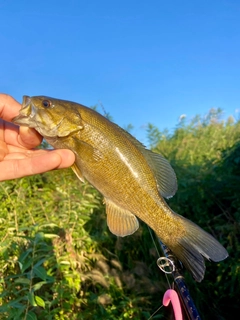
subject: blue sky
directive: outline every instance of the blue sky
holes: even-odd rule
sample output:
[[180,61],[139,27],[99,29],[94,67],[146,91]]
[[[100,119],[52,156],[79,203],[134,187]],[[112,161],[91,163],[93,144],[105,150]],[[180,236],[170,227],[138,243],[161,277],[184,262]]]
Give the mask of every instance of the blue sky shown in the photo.
[[222,108],[226,116],[232,115],[238,118],[236,110],[240,108],[240,0],[181,0],[164,1],[160,0],[138,1],[124,0],[118,1],[98,0],[79,1],[43,0],[39,1],[17,0],[0,0],[0,91],[10,94],[20,102],[23,95],[45,95],[74,101],[90,106],[101,104],[119,125],[123,127],[131,123],[134,127],[132,133],[147,145],[145,128],[148,123],[154,123],[161,131],[165,128],[172,129],[176,126],[180,115],[185,114],[189,120],[196,114],[205,114],[212,108]]

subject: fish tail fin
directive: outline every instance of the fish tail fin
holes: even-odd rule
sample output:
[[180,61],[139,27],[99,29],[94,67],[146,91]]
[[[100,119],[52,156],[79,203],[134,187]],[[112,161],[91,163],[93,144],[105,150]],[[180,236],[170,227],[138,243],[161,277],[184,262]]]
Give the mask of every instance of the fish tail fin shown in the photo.
[[196,281],[201,282],[204,277],[205,271],[205,262],[204,258],[216,262],[223,260],[228,257],[228,253],[226,250],[215,238],[191,221],[179,215],[177,215],[180,219],[182,224],[185,231],[183,237],[179,237],[175,243],[170,245],[169,248],[173,253],[183,264],[191,273]]

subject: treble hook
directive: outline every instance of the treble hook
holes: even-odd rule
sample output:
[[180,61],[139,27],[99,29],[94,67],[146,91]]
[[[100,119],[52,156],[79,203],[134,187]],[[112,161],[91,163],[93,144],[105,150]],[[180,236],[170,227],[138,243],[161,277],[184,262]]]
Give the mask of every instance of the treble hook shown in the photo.
[[163,304],[164,306],[168,306],[170,301],[171,301],[173,308],[174,312],[175,320],[182,320],[182,313],[179,299],[178,295],[176,291],[172,289],[168,289],[165,293],[163,297]]

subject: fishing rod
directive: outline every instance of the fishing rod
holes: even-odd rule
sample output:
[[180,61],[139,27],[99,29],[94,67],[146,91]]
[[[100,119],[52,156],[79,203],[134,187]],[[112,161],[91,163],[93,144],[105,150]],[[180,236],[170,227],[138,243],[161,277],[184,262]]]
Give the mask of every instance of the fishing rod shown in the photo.
[[183,276],[181,273],[181,266],[179,262],[176,257],[172,254],[171,250],[161,242],[159,238],[158,239],[159,243],[165,256],[166,257],[160,257],[157,261],[158,266],[163,272],[167,274],[171,274],[173,278],[175,283],[183,306],[186,314],[189,320],[201,320],[200,316],[194,303],[191,297]]

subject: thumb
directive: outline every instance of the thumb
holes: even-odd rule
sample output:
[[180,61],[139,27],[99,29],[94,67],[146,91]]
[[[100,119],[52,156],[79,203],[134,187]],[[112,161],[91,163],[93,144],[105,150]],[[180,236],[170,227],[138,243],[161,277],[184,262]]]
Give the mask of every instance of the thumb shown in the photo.
[[26,127],[20,127],[19,130],[18,142],[24,147],[28,149],[30,149],[34,148],[39,145],[40,145],[43,139],[43,138],[35,129]]

